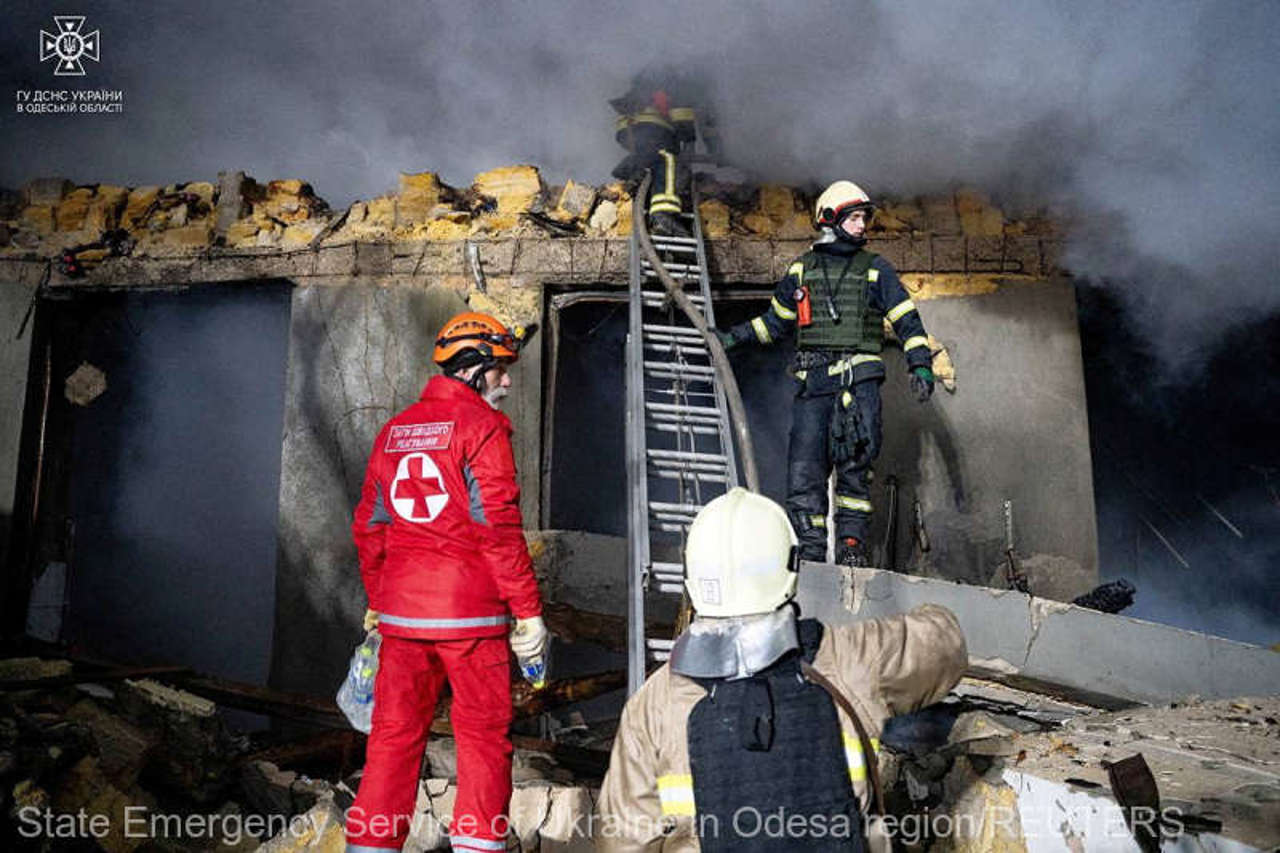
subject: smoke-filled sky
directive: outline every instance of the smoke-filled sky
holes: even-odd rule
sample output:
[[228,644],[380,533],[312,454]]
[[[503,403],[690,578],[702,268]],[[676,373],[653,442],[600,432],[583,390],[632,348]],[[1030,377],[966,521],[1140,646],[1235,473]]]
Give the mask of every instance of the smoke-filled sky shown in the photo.
[[[1136,400],[1178,401],[1162,422],[1249,419],[1280,407],[1280,381],[1247,353],[1277,348],[1251,324],[1280,308],[1280,3],[1171,0],[788,2],[758,0],[447,2],[296,0],[163,3],[39,0],[9,7],[0,41],[0,92],[14,104],[18,90],[103,87],[125,92],[122,115],[28,115],[0,110],[0,186],[17,187],[36,176],[63,175],[77,182],[132,185],[213,179],[220,169],[242,169],[259,179],[302,177],[335,207],[393,190],[400,171],[438,170],[449,183],[465,186],[476,172],[517,161],[538,164],[550,180],[604,181],[618,156],[607,99],[623,93],[632,74],[648,64],[671,63],[700,71],[711,90],[729,161],[759,179],[811,184],[849,176],[878,197],[943,191],[957,184],[977,185],[1015,214],[1046,205],[1071,225],[1068,263],[1076,273],[1104,283],[1137,339],[1121,348]],[[86,30],[101,32],[101,63],[88,62],[85,78],[56,77],[39,59],[39,31],[54,29],[53,14],[86,15]],[[1225,347],[1236,352],[1245,377],[1228,411],[1205,411],[1188,383],[1205,380],[1201,366]],[[1274,440],[1256,445],[1271,455],[1256,462],[1280,471]],[[1085,328],[1106,335],[1107,317],[1093,317]]]
[[[602,181],[617,158],[607,98],[621,94],[635,69],[660,61],[699,68],[712,88],[730,160],[762,179],[804,182],[851,176],[877,195],[935,191],[959,183],[976,184],[1014,209],[1049,204],[1079,222],[1070,262],[1077,273],[1147,279],[1135,303],[1151,310],[1149,330],[1166,360],[1180,362],[1249,309],[1276,307],[1280,197],[1280,5],[1272,0],[1212,3],[1171,0],[1140,2],[767,2],[763,0],[470,2],[229,1],[214,3],[31,3],[9,11],[0,39],[5,97],[21,89],[101,86],[125,91],[125,112],[111,116],[9,115],[0,128],[1,184],[15,186],[36,175],[62,174],[80,182],[155,183],[212,178],[219,169],[240,168],[259,178],[303,177],[336,206],[394,189],[398,171],[434,170],[463,185],[479,170],[515,162],[538,163],[550,178]],[[55,78],[38,57],[38,32],[53,27],[52,14],[82,14],[101,35],[101,58],[83,78]]]

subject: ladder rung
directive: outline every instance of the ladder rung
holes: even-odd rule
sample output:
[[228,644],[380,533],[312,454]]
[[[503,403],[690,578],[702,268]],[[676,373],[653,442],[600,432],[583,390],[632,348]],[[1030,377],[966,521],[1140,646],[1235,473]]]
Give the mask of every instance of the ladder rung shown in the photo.
[[652,527],[662,532],[686,534],[691,522],[680,523],[674,522],[660,522]]
[[645,408],[658,412],[713,418],[718,421],[720,416],[720,410],[716,407],[691,406],[645,401]]
[[698,365],[686,363],[666,362],[651,360],[644,360],[643,367],[646,372],[666,371],[701,376],[714,376],[716,372],[715,368],[707,365]]
[[[655,246],[660,244],[685,245],[696,246],[697,242],[696,238],[690,237],[668,236],[651,236],[651,240]],[[682,213],[677,215],[688,217],[691,214]]]
[[676,341],[647,340],[644,344],[644,348],[653,352],[700,355],[706,356],[708,352],[706,347],[698,344]]
[[[647,307],[662,307],[671,302],[670,298],[665,292],[661,293],[655,292],[642,292],[642,303]],[[694,305],[700,306],[705,302],[701,296],[686,294]]]
[[702,341],[702,335],[695,328],[688,326],[675,326],[659,324],[642,324],[642,332],[648,333],[667,334],[679,336],[693,336]]
[[661,578],[674,576],[683,578],[684,572],[684,566],[682,563],[654,561],[650,564],[650,568],[654,576]]
[[666,662],[670,657],[670,652],[666,652],[650,651],[649,654],[650,659],[656,662]]
[[685,424],[670,424],[664,423],[652,425],[651,428],[660,432],[669,433],[678,433],[698,435],[719,436],[719,428],[715,427],[703,425]]
[[695,514],[702,509],[702,505],[698,504],[650,501],[649,506],[651,510],[657,510],[671,512],[679,512],[691,514]]
[[652,422],[657,423],[708,426],[718,426],[720,422],[718,417],[691,415],[667,412],[650,412],[649,417]]
[[651,236],[651,240],[655,247],[664,246],[687,246],[696,248],[697,244],[697,240],[691,237],[665,236]]
[[663,593],[670,593],[679,594],[683,592],[685,588],[682,582],[678,583],[670,582],[659,582],[656,586],[656,591]]
[[[673,275],[677,273],[695,274],[701,272],[701,268],[696,264],[689,264],[668,262],[663,264],[664,268]],[[656,269],[646,260],[642,260],[641,267],[643,272],[652,272]]]
[[695,480],[703,482],[728,484],[729,480],[726,474],[705,470],[694,470],[680,471],[668,469],[652,472],[654,476],[662,479],[683,480]]
[[653,651],[669,651],[673,648],[675,640],[671,639],[651,637],[646,637],[646,644],[649,649]]
[[656,461],[687,462],[710,464],[719,464],[723,465],[727,463],[727,457],[722,454],[710,454],[687,451],[680,451],[660,449],[647,449],[646,453],[652,459]]

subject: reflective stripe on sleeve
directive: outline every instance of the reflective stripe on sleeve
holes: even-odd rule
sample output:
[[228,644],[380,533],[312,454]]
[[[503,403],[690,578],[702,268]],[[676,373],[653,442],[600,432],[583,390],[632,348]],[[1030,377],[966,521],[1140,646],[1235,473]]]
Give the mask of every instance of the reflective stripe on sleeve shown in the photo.
[[692,783],[692,776],[687,774],[671,774],[658,777],[657,782],[662,814],[674,816],[693,816],[695,812],[695,807]]
[[496,616],[451,618],[412,618],[383,613],[379,615],[379,622],[406,628],[446,630],[504,625],[509,622],[509,618],[506,614]]
[[809,520],[813,527],[825,529],[826,527],[826,517],[823,515],[818,515],[810,515]]
[[674,122],[693,122],[695,119],[695,112],[693,108],[687,107],[674,107],[669,110],[669,117]]
[[[860,740],[857,736],[842,731],[845,754],[851,780],[855,783],[865,781],[867,777],[867,767],[863,757],[863,752]],[[878,756],[880,749],[880,741],[876,738],[871,738],[870,742],[874,753]],[[873,756],[872,760],[879,760]]]
[[785,320],[794,320],[797,316],[795,311],[787,308],[779,302],[774,296],[771,300],[772,309],[776,315]]
[[752,318],[751,325],[759,341],[763,344],[768,344],[772,342],[771,337],[762,317]]
[[647,124],[657,125],[669,130],[673,129],[672,125],[658,114],[645,112],[618,117],[615,121],[615,131],[621,131],[632,125]]
[[904,342],[903,346],[904,352],[918,347],[928,347],[928,339],[924,336],[914,336],[909,338]]
[[879,270],[873,268],[869,268],[867,272],[867,278],[869,282],[874,282],[878,281],[879,275]]
[[872,504],[869,500],[857,498],[849,496],[836,494],[835,501],[837,506],[846,509],[870,514],[873,510]]
[[803,279],[804,269],[804,265],[802,261],[796,261],[790,265],[787,271],[787,276],[795,276],[799,279]]
[[891,309],[886,316],[890,323],[894,323],[909,312],[916,310],[914,303],[909,297]]

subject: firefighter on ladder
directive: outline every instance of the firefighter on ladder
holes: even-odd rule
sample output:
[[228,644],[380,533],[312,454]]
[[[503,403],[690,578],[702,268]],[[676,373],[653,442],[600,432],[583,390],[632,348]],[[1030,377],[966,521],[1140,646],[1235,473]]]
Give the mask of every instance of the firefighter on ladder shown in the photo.
[[[862,814],[871,800],[868,781],[876,779],[878,736],[888,716],[909,712],[942,699],[960,678],[968,662],[965,640],[955,616],[944,607],[926,603],[905,614],[836,627],[800,617],[792,601],[797,581],[796,537],[781,506],[760,495],[736,487],[703,507],[690,527],[685,552],[686,588],[697,613],[690,627],[676,640],[669,660],[626,702],[599,798],[598,848],[609,852],[794,850],[857,851],[865,850]],[[782,813],[785,838],[762,831],[762,823]]]
[[[505,850],[506,814],[512,786],[509,728],[513,716],[508,645],[524,660],[543,653],[547,640],[539,593],[523,533],[508,417],[496,408],[512,382],[506,373],[528,336],[510,331],[490,315],[470,312],[457,315],[442,327],[432,357],[443,373],[430,379],[419,401],[389,420],[375,441],[352,528],[370,608],[365,628],[378,624],[382,639],[364,773],[346,824],[348,850],[363,853],[400,848],[408,836],[417,795],[420,766],[437,699],[446,679],[453,695],[450,717],[458,752],[458,793],[449,837],[454,851]],[[507,637],[512,614],[516,627]]]
[[789,444],[787,508],[800,540],[801,559],[825,561],[827,549],[828,477],[835,468],[835,558],[838,564],[868,566],[867,542],[873,510],[870,491],[873,464],[881,447],[881,386],[886,373],[881,356],[884,319],[888,319],[903,347],[912,389],[923,403],[934,391],[931,351],[921,317],[889,261],[866,249],[865,232],[875,208],[866,193],[851,181],[836,181],[816,201],[814,224],[823,234],[804,255],[794,261],[776,287],[768,312],[718,334],[727,351],[744,343],[771,344],[795,330],[797,350],[791,372],[796,384]]
[[691,184],[691,174],[687,160],[696,138],[698,118],[689,98],[695,91],[688,81],[670,70],[648,70],[637,75],[628,93],[609,102],[619,114],[615,122],[615,138],[629,153],[613,170],[612,175],[635,189],[647,168],[654,176],[647,204],[650,232],[664,236],[691,236],[690,230],[680,219]]

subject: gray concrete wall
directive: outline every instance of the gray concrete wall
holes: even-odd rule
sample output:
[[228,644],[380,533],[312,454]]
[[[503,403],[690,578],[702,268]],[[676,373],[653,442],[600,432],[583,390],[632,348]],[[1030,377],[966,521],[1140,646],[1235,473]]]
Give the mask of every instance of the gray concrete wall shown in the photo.
[[[359,619],[367,605],[349,529],[373,438],[386,419],[418,399],[422,386],[434,371],[430,359],[436,333],[449,317],[467,307],[455,290],[438,287],[382,287],[353,284],[345,286],[303,286],[293,292],[280,491],[280,550],[277,580],[277,607],[271,683],[277,688],[318,693],[335,692],[359,634]],[[504,407],[516,428],[517,464],[521,472],[522,504],[528,518],[536,505],[541,403],[541,348],[531,345],[513,371],[513,391]]]
[[[987,583],[1000,573],[1004,547],[1003,500],[1013,500],[1016,550],[1023,557],[1037,595],[1067,600],[1093,587],[1097,578],[1097,537],[1084,380],[1074,294],[1068,281],[1012,283],[991,294],[920,301],[918,307],[929,332],[946,346],[957,368],[957,391],[952,395],[939,386],[930,404],[920,405],[909,392],[900,350],[887,352],[888,376],[883,392],[885,433],[873,496],[878,511],[874,542],[881,543],[887,518],[886,477],[893,473],[900,484],[899,563],[912,571],[976,583]],[[927,555],[911,549],[911,500],[920,497],[932,550]]]
[[1066,693],[1106,704],[1117,702],[1163,704],[1194,695],[1207,699],[1280,694],[1280,656],[1271,650],[1123,616],[1106,614],[1008,591],[1002,591],[869,569],[853,569],[807,562],[801,565],[797,599],[804,614],[836,625],[900,613],[925,602],[945,605],[955,613],[965,633],[971,664],[976,670],[1016,684],[1058,688]]
[[3,565],[8,549],[15,498],[16,482],[33,334],[30,321],[21,339],[16,336],[37,285],[33,278],[27,282],[0,285],[0,565]]

